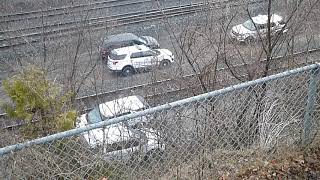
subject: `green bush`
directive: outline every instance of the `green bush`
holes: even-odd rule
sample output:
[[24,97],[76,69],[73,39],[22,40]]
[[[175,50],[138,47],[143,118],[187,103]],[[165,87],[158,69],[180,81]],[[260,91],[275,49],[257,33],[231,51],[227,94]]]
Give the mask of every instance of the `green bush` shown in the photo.
[[49,134],[74,128],[74,123],[78,113],[74,110],[72,103],[72,98],[74,98],[74,93],[70,92],[63,92],[59,84],[56,83],[49,80],[46,73],[34,67],[29,67],[20,73],[4,81],[3,85],[6,92],[12,101],[12,104],[4,104],[3,107],[10,118],[23,120],[27,124],[23,130],[24,135],[31,138],[48,135]]

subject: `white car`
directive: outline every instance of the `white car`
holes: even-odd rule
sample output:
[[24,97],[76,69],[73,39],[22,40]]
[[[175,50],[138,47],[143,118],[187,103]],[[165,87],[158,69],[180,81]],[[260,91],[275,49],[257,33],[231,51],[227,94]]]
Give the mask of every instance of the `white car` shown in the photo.
[[[252,17],[252,20],[250,19],[246,21],[242,24],[237,25],[233,27],[230,33],[231,38],[241,42],[250,42],[260,38],[265,38],[267,35],[267,26],[268,16],[266,15],[257,15],[259,16]],[[274,13],[271,17],[271,35],[275,35],[277,33],[283,32],[287,32],[287,29],[283,29],[285,25],[285,24],[282,17]]]
[[148,158],[148,156],[160,155],[165,151],[165,146],[163,142],[163,138],[159,132],[149,127],[147,127],[146,123],[137,123],[136,126],[129,126],[124,123],[119,123],[114,125],[108,126],[104,128],[92,130],[88,132],[84,133],[84,137],[92,148],[102,153],[103,158],[110,161],[117,160],[128,160],[138,154],[139,155],[144,158]]
[[174,62],[174,57],[172,52],[166,49],[151,49],[144,45],[134,45],[132,46],[124,47],[112,50],[108,57],[107,66],[111,71],[117,72],[121,72],[122,75],[125,76],[131,75],[139,69],[146,69],[153,66],[160,66],[165,67],[169,65]]
[[[117,117],[125,115],[148,108],[149,106],[146,102],[143,97],[139,96],[128,96],[100,104],[87,113],[83,114],[77,118],[77,122],[76,126],[79,127],[83,127],[89,124],[97,123],[103,121]],[[127,123],[129,126],[133,126],[138,122],[145,122],[147,121],[145,117],[140,117],[142,118],[136,118],[128,121]]]
[[[126,160],[131,157],[132,154],[137,151],[141,153],[146,154],[156,151],[163,151],[165,146],[161,142],[161,135],[155,130],[147,126],[148,122],[147,117],[140,117],[128,121],[97,129],[91,130],[82,134],[86,142],[90,148],[95,149],[102,150],[104,158],[107,160]],[[95,123],[135,112],[150,107],[141,96],[130,96],[100,104],[89,112],[80,116],[77,120],[76,127],[83,127],[89,124]]]
[[104,38],[103,42],[99,47],[100,52],[102,59],[106,59],[108,56],[111,50],[114,49],[128,46],[135,45],[145,45],[153,49],[156,49],[160,47],[160,46],[157,40],[154,38],[150,36],[138,36],[134,34],[130,33],[120,33],[122,34],[117,34],[108,36]]

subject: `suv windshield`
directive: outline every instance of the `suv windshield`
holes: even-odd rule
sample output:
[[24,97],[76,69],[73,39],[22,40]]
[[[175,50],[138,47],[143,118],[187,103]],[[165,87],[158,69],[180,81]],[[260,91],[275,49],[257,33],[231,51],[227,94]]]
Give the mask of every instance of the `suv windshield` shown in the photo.
[[120,55],[113,52],[111,52],[110,55],[109,55],[112,60],[123,60],[126,56],[126,54],[120,54]]
[[97,123],[103,121],[103,119],[107,118],[103,116],[100,112],[99,107],[97,107],[95,108],[88,113],[87,116],[88,123],[93,124],[93,123]]
[[243,26],[248,29],[252,31],[256,30],[255,29],[255,27],[252,21],[251,20],[247,20],[247,21],[243,23]]

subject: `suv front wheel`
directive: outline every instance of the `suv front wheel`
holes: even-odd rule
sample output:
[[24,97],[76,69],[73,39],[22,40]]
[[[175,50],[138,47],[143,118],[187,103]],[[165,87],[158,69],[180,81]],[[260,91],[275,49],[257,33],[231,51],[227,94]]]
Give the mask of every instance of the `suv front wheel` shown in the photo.
[[125,77],[128,76],[133,75],[135,71],[133,67],[129,66],[127,66],[123,68],[121,74],[121,75]]

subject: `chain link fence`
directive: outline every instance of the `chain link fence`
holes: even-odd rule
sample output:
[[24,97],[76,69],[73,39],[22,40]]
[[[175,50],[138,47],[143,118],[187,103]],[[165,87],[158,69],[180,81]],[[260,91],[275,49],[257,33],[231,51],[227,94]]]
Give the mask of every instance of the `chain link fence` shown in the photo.
[[[118,117],[61,133],[6,147],[0,149],[0,179],[171,179],[176,178],[199,179],[213,179],[226,172],[233,173],[238,171],[239,166],[252,161],[252,157],[259,156],[269,157],[278,148],[293,148],[299,146],[305,146],[311,143],[316,135],[320,116],[319,91],[320,80],[319,63],[308,66],[237,85],[197,96]],[[2,144],[13,143],[18,137],[8,132],[2,134]]]

